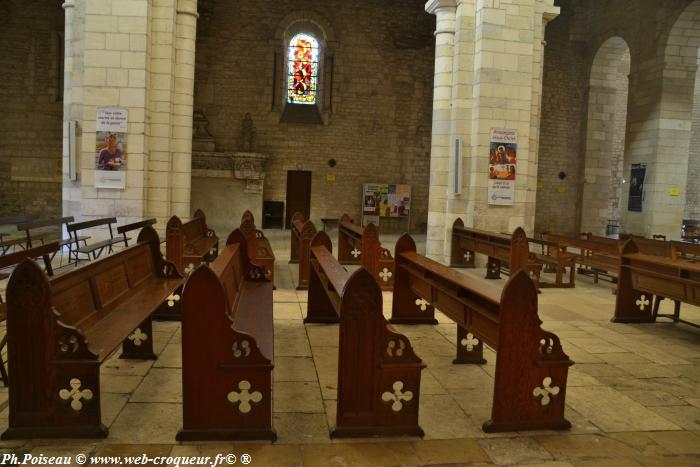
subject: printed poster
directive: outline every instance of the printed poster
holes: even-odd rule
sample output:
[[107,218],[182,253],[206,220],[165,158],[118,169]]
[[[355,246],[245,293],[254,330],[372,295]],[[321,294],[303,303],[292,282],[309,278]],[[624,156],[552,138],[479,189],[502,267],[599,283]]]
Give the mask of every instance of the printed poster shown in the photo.
[[515,185],[517,161],[517,129],[499,128],[492,128],[490,142],[489,165],[488,203],[492,205],[513,205],[515,196]]
[[631,169],[630,183],[628,205],[628,211],[638,212],[642,212],[643,194],[643,189],[646,171],[646,164],[632,164]]
[[378,226],[380,217],[409,217],[410,213],[411,197],[411,189],[410,185],[389,184],[374,184],[364,184],[363,191],[363,224],[366,225],[371,222]]
[[95,188],[125,189],[126,170],[128,154],[127,148],[128,138],[127,126],[128,122],[128,109],[112,107],[98,107],[96,121]]

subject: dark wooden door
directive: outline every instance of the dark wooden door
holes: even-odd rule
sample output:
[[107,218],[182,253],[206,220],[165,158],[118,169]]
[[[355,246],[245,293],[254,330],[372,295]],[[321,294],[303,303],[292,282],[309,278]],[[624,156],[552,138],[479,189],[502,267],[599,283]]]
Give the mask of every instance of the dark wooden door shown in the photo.
[[287,176],[286,215],[285,213],[285,228],[290,229],[290,220],[294,213],[298,211],[302,213],[307,220],[310,216],[311,191],[312,171],[288,171]]

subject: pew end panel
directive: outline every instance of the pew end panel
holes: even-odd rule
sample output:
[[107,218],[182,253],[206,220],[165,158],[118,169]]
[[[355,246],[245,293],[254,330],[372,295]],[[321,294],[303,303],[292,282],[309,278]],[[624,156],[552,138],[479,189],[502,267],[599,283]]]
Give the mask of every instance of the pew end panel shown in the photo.
[[573,363],[564,352],[558,338],[555,334],[542,330],[537,308],[537,289],[525,270],[519,270],[513,274],[503,289],[500,301],[496,371],[491,419],[483,424],[483,431],[490,432],[533,430],[543,429],[562,430],[568,429],[572,426],[564,417],[566,389],[568,369]]
[[654,322],[652,300],[653,302],[653,294],[647,294],[637,289],[635,282],[639,280],[638,276],[631,269],[630,259],[624,257],[627,254],[639,253],[639,249],[634,239],[630,239],[625,242],[622,248],[618,278],[615,310],[614,315],[611,321],[617,323],[647,323]]
[[347,265],[358,265],[362,264],[362,257],[363,253],[361,244],[362,228],[353,224],[351,219],[347,214],[343,214],[340,219],[338,229],[338,260],[340,264]]
[[258,265],[265,268],[269,271],[269,277],[274,286],[274,269],[275,257],[268,239],[264,235],[262,231],[256,228],[253,215],[250,211],[245,211],[242,217],[240,226],[239,228],[246,240],[248,258],[253,262]]
[[298,251],[299,275],[299,282],[296,290],[308,290],[309,285],[310,251],[311,243],[317,232],[314,224],[308,219],[303,225],[300,231],[296,232],[292,231],[292,236],[297,236]]
[[379,284],[382,290],[391,291],[393,287],[394,269],[394,262],[390,252],[381,246],[378,229],[372,222],[363,229],[361,239],[361,265],[373,275]]
[[290,222],[290,257],[289,264],[297,264],[299,261],[300,248],[299,241],[299,234],[305,222],[305,217],[302,212],[297,211],[292,216]]
[[393,324],[437,324],[434,307],[429,301],[425,300],[412,289],[412,278],[408,269],[410,266],[403,259],[401,255],[405,252],[416,252],[416,246],[414,241],[409,234],[404,234],[397,242],[395,248],[394,260],[395,264],[393,289],[392,312],[391,319],[388,321]]
[[[137,243],[141,243],[145,242],[149,244],[153,263],[156,270],[165,278],[174,278],[184,279],[174,262],[166,260],[163,256],[160,250],[160,239],[155,229],[148,224],[146,227],[142,228],[137,237]],[[181,311],[180,302],[182,295],[182,286],[180,286],[165,300],[151,316],[152,319],[160,321],[179,321],[181,318]]]
[[[451,237],[451,246],[450,267],[455,268],[475,268],[475,258],[474,251],[466,251],[461,248],[459,239],[453,234]],[[457,229],[464,228],[464,223],[461,218],[457,218],[454,222],[452,228],[453,232]]]
[[[264,439],[275,442],[276,434],[272,426],[272,349],[267,349],[265,355],[253,335],[237,329],[235,322],[235,314],[240,303],[239,298],[244,289],[245,277],[235,264],[222,265],[223,278],[206,265],[199,265],[188,279],[183,290],[182,306],[183,312],[182,341],[183,369],[183,427],[176,435],[177,441],[226,440],[243,440]],[[227,246],[220,258],[237,263],[242,260],[239,256],[225,257],[232,246]],[[271,288],[268,283],[269,305],[271,309]],[[245,251],[241,244],[237,254]]]
[[408,339],[391,328],[382,314],[382,293],[378,283],[371,273],[364,268],[360,268],[349,277],[342,291],[339,313],[340,317],[340,333],[338,373],[338,403],[336,426],[331,433],[331,437],[399,436],[423,436],[423,431],[418,424],[421,370],[425,367],[415,354]]

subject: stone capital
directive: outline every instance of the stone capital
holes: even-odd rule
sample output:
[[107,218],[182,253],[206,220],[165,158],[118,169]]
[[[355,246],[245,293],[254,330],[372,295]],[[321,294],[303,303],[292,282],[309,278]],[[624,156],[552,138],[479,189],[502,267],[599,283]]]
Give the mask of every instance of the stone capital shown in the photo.
[[457,4],[457,0],[427,0],[425,7],[425,11],[430,14],[435,14],[441,9],[452,9],[453,15],[456,10]]
[[186,15],[193,16],[197,19],[199,18],[199,14],[197,10],[197,0],[177,0],[177,9],[176,11],[178,15],[183,14],[181,15]]
[[62,3],[62,8],[65,10],[69,8],[74,8],[75,6],[74,0],[65,0],[63,4]]

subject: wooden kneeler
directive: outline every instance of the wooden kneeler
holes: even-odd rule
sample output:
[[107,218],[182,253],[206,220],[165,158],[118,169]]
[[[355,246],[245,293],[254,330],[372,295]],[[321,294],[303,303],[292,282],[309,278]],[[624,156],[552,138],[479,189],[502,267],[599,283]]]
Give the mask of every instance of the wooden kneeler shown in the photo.
[[385,319],[382,312],[382,291],[372,274],[362,267],[350,276],[332,255],[329,249],[330,240],[324,232],[319,232],[312,242],[311,255],[311,267],[308,310],[314,309],[323,322],[332,322],[331,317],[340,322],[339,338],[338,389],[336,426],[331,432],[331,437],[397,436],[403,435],[420,436],[424,434],[418,423],[421,371],[425,366],[413,351],[409,340],[404,336],[395,332]]

